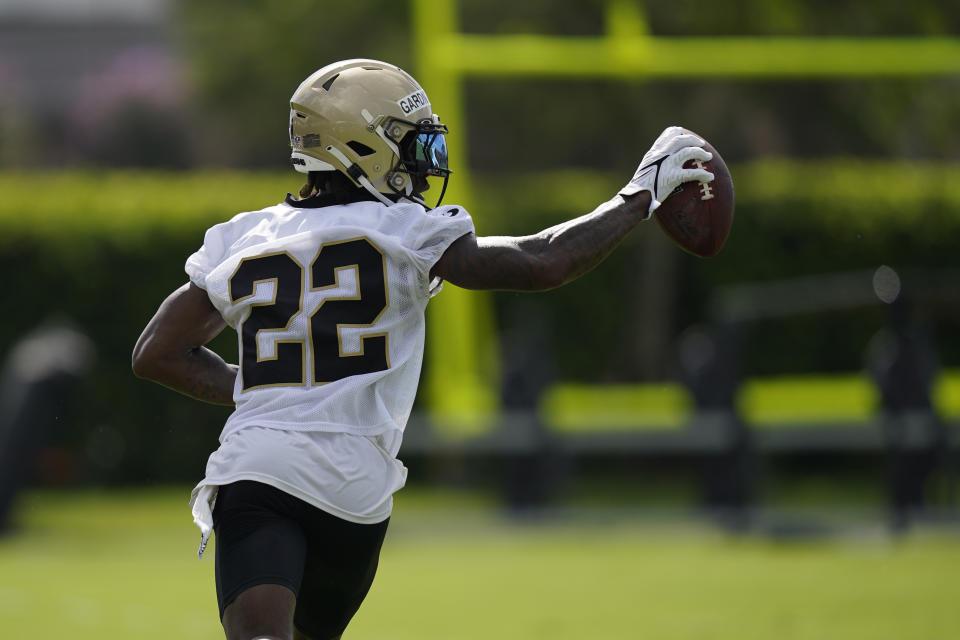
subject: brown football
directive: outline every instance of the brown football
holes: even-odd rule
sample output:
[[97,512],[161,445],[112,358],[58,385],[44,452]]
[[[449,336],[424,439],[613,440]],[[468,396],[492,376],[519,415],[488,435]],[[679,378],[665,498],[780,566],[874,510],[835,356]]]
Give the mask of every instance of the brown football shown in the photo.
[[719,152],[707,141],[703,147],[713,155],[712,159],[706,162],[690,161],[684,166],[689,168],[699,164],[715,175],[714,180],[708,183],[692,182],[683,183],[666,198],[655,212],[654,217],[664,232],[681,248],[699,257],[713,257],[722,249],[729,235],[733,221],[735,204],[734,186],[728,169]]

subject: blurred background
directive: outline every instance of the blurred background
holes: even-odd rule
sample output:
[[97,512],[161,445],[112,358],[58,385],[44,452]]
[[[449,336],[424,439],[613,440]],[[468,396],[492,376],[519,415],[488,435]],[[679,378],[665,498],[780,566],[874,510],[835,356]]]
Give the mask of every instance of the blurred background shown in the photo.
[[[639,637],[641,629],[661,637],[735,637],[948,637],[960,631],[960,617],[948,603],[959,594],[944,569],[959,558],[957,488],[960,407],[960,80],[960,5],[940,0],[862,3],[738,0],[727,2],[428,0],[352,2],[117,0],[0,0],[0,255],[7,309],[0,331],[0,622],[38,637],[160,637],[170,625],[184,637],[217,637],[210,563],[189,562],[193,537],[186,502],[228,414],[133,377],[128,358],[139,333],[164,297],[186,280],[182,265],[212,223],[278,202],[301,183],[288,165],[287,100],[300,80],[338,58],[367,57],[393,61],[419,78],[450,133],[454,173],[446,201],[466,204],[481,235],[529,234],[592,209],[617,192],[663,127],[679,123],[709,139],[730,166],[738,197],[734,228],[722,254],[707,261],[685,254],[648,222],[591,274],[562,289],[537,295],[463,293],[450,286],[431,305],[424,382],[400,457],[411,470],[384,556],[384,573],[357,621],[356,637]],[[496,600],[505,583],[533,592],[568,562],[542,598]],[[235,363],[235,336],[226,331],[211,346]],[[633,577],[651,571],[668,574],[659,591]],[[50,593],[56,567],[70,574],[70,587]],[[503,623],[493,628],[475,624],[479,609]],[[811,556],[797,555],[796,542],[819,545]],[[413,575],[422,599],[403,599]],[[777,599],[768,606],[745,607],[762,594]],[[831,605],[860,592],[838,615]]]

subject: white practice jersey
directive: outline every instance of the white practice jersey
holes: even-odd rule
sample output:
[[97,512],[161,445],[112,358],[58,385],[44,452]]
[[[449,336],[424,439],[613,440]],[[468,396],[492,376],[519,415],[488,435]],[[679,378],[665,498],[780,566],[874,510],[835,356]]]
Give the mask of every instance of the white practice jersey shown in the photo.
[[194,518],[203,533],[202,551],[212,527],[211,509],[219,486],[243,479],[268,483],[341,518],[360,523],[380,522],[391,514],[393,493],[405,483],[406,470],[396,457],[419,383],[425,335],[425,307],[436,290],[428,272],[453,241],[474,230],[470,215],[460,206],[444,206],[428,211],[418,204],[404,201],[388,207],[373,200],[307,209],[304,205],[323,201],[321,196],[302,202],[288,201],[260,211],[244,213],[207,230],[202,248],[187,259],[186,270],[191,282],[204,289],[227,323],[238,332],[240,368],[234,391],[235,408],[222,430],[219,449],[209,457],[204,480],[195,488],[191,501]]
[[342,432],[372,436],[403,430],[409,416],[419,380],[425,332],[424,310],[431,295],[429,270],[453,241],[474,230],[472,220],[463,207],[447,206],[428,211],[415,203],[403,202],[388,207],[372,200],[312,209],[293,206],[289,201],[260,211],[244,213],[207,231],[202,248],[187,260],[186,270],[191,282],[204,289],[229,326],[237,330],[240,343],[240,371],[234,392],[236,409],[227,422],[220,440],[250,425],[288,430]]

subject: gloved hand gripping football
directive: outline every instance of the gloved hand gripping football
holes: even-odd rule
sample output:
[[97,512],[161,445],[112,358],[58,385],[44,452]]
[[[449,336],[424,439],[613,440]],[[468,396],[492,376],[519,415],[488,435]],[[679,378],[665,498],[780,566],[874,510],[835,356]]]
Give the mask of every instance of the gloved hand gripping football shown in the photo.
[[709,161],[712,157],[711,153],[701,148],[705,141],[696,136],[686,132],[681,127],[671,126],[664,130],[644,157],[630,182],[619,191],[619,195],[631,195],[647,189],[651,194],[651,202],[645,219],[649,217],[680,184],[691,181],[709,182],[714,179],[714,175],[705,169],[691,168],[687,169],[682,166],[689,160]]

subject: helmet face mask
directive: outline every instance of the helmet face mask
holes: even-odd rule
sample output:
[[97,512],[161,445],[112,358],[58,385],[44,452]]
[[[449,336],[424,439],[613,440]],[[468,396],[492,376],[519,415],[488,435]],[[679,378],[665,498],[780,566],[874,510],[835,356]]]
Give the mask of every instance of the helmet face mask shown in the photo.
[[[440,123],[435,114],[432,119],[422,121],[418,123],[392,118],[386,122],[384,129],[390,139],[397,145],[401,162],[393,172],[409,175],[413,181],[414,193],[418,195],[429,188],[426,177],[443,177],[444,181],[440,199],[445,191],[448,177],[452,172],[448,165],[448,156],[445,135],[448,131],[447,126]],[[388,184],[393,187],[392,181],[388,179]]]
[[[398,146],[403,167],[408,173],[424,176],[444,176],[450,174],[445,136],[448,131],[447,126],[435,120],[428,120],[417,123],[391,118],[384,128],[391,140]],[[398,131],[406,131],[398,138],[394,137]]]
[[433,113],[425,92],[411,76],[395,66],[374,60],[358,59],[331,64],[314,73],[302,83],[291,98],[289,131],[292,163],[295,169],[303,173],[314,171],[338,171],[386,204],[391,204],[398,195],[421,201],[419,194],[428,188],[426,177],[431,176],[444,177],[444,192],[450,172],[445,137],[447,129]]

